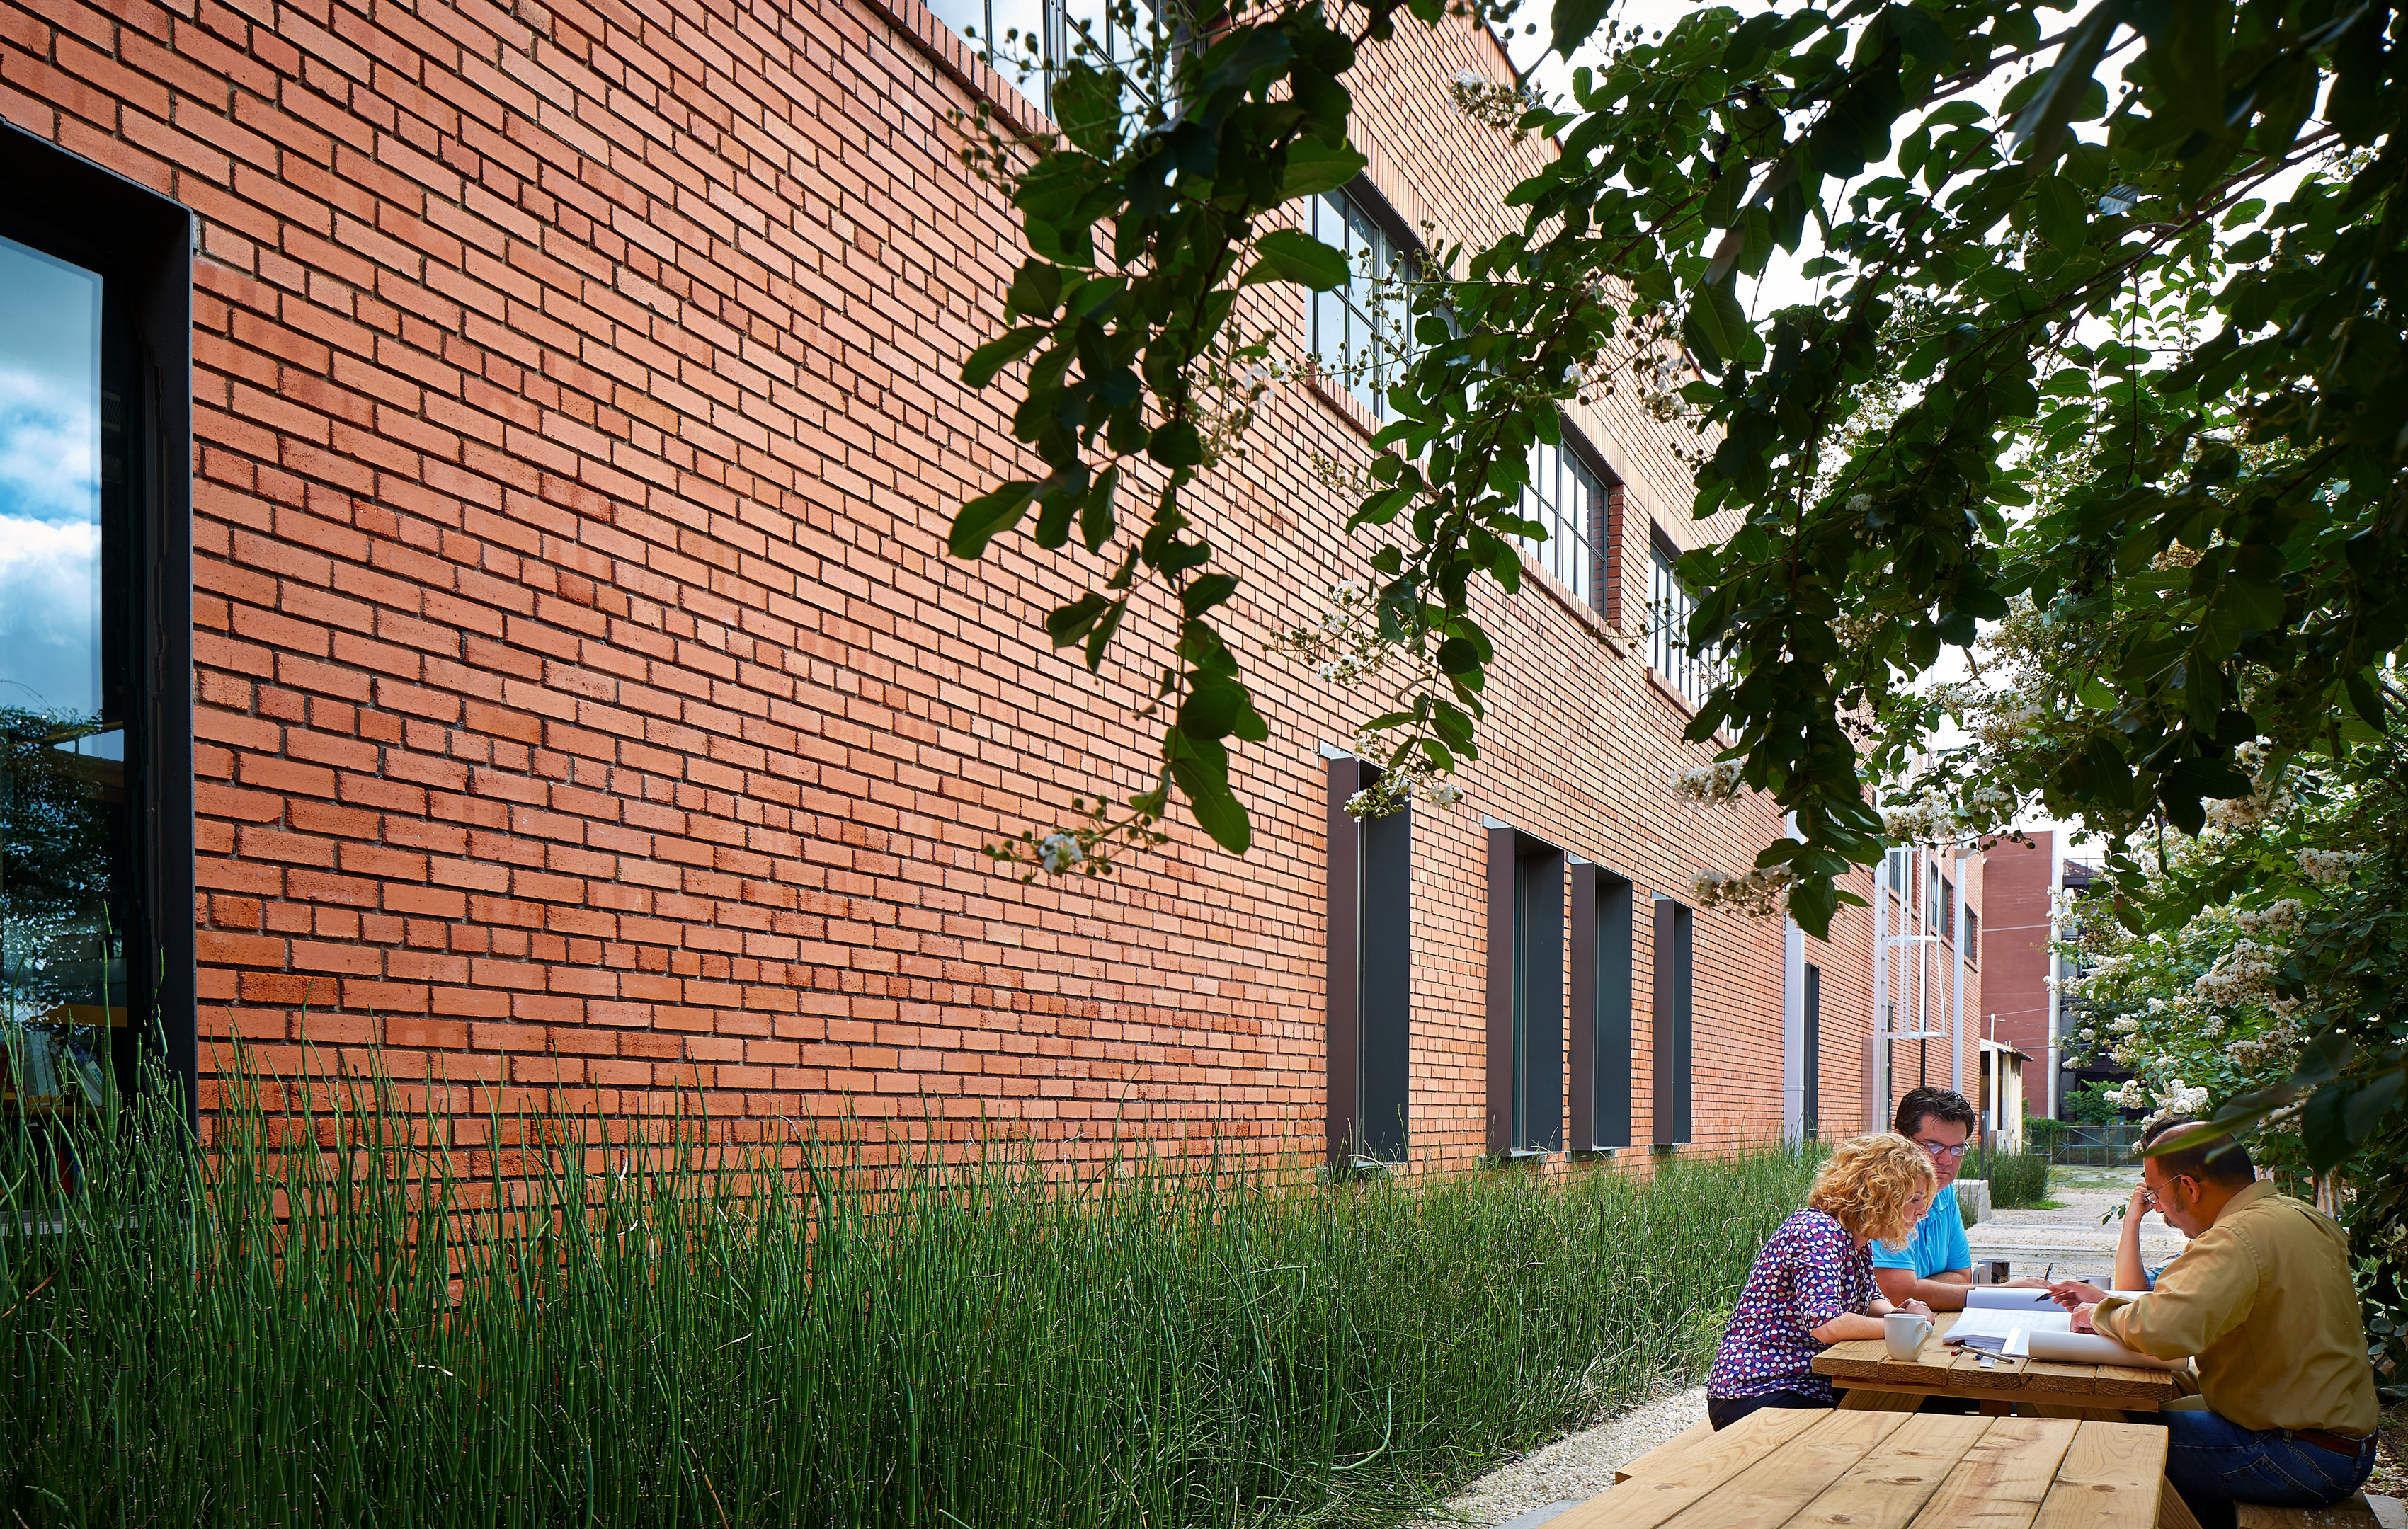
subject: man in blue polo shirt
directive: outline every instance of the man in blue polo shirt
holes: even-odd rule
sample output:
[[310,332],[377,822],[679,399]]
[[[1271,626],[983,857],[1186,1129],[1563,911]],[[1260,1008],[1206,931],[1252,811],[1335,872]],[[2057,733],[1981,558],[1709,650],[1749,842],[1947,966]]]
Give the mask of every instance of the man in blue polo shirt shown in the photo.
[[1941,1187],[1902,1250],[1876,1242],[1870,1249],[1874,1275],[1883,1295],[1894,1305],[1912,1299],[1922,1301],[1935,1310],[1962,1310],[1971,1285],[1971,1256],[1953,1185],[1978,1121],[1973,1107],[1958,1092],[1920,1086],[1904,1094],[1898,1107],[1893,1129],[1915,1142],[1931,1159]]

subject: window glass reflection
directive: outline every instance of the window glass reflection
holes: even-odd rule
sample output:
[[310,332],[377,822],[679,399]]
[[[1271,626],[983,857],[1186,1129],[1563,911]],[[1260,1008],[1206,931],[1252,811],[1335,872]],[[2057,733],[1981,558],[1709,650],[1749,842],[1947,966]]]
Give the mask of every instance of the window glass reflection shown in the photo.
[[12,1112],[52,1115],[106,1098],[113,1077],[111,1031],[125,1028],[126,758],[122,676],[126,643],[111,636],[123,601],[110,593],[121,559],[122,472],[113,469],[112,403],[104,375],[102,279],[93,272],[0,238],[0,1042],[6,1042],[0,1105]]

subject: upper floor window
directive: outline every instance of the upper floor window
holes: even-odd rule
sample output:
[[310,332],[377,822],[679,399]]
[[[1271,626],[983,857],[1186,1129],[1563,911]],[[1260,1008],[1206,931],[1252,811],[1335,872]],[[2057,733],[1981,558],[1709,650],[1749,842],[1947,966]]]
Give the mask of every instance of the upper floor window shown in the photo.
[[1537,562],[1566,586],[1582,604],[1602,610],[1604,591],[1596,553],[1606,518],[1607,486],[1603,476],[1589,465],[1573,447],[1539,444],[1530,449],[1530,485],[1524,491],[1521,514],[1547,528],[1542,537],[1522,543]]
[[1016,76],[1039,109],[1054,115],[1051,79],[1075,58],[1133,71],[1148,46],[1154,9],[1142,0],[1134,7],[1134,22],[1109,0],[929,0],[932,12],[955,32],[969,39],[1000,73]]
[[1311,198],[1308,233],[1344,254],[1352,274],[1346,287],[1310,295],[1308,344],[1321,373],[1342,384],[1380,419],[1389,418],[1384,395],[1412,354],[1410,304],[1405,286],[1415,270],[1415,255],[1401,238],[1361,200],[1342,191]]
[[1716,649],[1697,656],[1687,650],[1687,626],[1698,604],[1695,594],[1674,571],[1677,554],[1659,534],[1653,539],[1650,602],[1650,646],[1652,664],[1681,694],[1698,704],[1726,676],[1726,664]]

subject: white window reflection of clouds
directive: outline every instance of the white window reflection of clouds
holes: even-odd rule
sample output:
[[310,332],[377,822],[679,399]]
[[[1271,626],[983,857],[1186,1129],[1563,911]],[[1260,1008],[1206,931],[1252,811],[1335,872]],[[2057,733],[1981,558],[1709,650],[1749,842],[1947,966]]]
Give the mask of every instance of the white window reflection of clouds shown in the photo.
[[89,714],[100,708],[100,277],[0,237],[0,706]]

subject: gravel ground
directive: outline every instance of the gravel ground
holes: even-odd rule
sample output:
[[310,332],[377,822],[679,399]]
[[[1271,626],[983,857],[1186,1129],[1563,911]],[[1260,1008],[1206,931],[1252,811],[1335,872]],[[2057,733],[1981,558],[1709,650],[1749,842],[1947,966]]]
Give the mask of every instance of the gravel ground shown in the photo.
[[[1631,1410],[1544,1447],[1476,1479],[1447,1505],[1471,1524],[1493,1527],[1528,1519],[1519,1529],[1532,1529],[1553,1514],[1542,1511],[1550,1508],[1564,1508],[1596,1496],[1612,1485],[1613,1470],[1705,1419],[1705,1395],[1702,1386],[1666,1391]],[[1440,1529],[1434,1522],[1419,1529]]]

